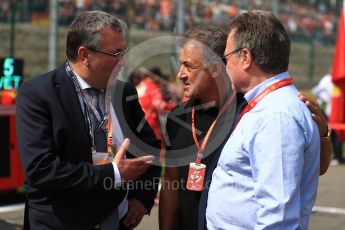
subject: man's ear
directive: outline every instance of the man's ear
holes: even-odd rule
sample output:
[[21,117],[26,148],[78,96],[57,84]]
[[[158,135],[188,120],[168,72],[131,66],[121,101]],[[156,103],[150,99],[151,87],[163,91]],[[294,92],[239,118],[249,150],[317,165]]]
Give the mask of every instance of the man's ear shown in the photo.
[[209,72],[211,73],[211,76],[215,78],[216,77],[220,76],[222,72],[222,64],[220,63],[214,62],[214,64],[213,62],[209,68]]
[[81,60],[84,65],[89,66],[90,58],[90,54],[88,49],[83,46],[80,46],[78,50],[78,56],[79,60]]
[[253,57],[249,49],[245,48],[243,49],[242,50],[240,54],[241,62],[241,64],[240,62],[242,69],[247,70],[250,68],[253,63]]

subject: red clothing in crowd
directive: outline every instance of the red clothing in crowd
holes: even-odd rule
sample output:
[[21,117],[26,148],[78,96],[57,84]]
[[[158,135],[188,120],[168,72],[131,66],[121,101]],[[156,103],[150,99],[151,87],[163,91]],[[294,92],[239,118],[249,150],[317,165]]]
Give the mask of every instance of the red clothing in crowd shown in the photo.
[[163,141],[161,130],[161,126],[159,116],[166,113],[172,109],[175,105],[167,102],[164,100],[159,86],[149,78],[146,78],[140,82],[137,86],[138,95],[139,97],[139,101],[145,113],[145,117],[148,122],[154,131],[157,138]]

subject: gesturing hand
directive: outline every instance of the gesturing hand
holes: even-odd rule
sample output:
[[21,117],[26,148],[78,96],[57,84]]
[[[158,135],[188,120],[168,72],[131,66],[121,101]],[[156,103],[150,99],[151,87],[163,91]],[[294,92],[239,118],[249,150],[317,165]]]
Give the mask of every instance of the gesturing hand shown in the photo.
[[136,179],[146,171],[151,165],[154,159],[154,156],[150,155],[135,158],[131,159],[126,159],[125,157],[125,153],[127,152],[130,142],[128,138],[126,138],[122,144],[115,157],[113,161],[114,162],[115,162],[119,170],[122,181],[125,182],[131,181]]

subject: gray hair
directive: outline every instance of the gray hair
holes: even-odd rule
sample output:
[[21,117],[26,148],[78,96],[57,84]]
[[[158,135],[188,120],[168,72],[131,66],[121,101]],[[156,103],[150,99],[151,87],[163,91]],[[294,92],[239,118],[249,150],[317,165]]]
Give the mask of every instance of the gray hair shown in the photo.
[[187,40],[185,43],[189,41],[189,40],[193,40],[201,43],[204,47],[204,64],[206,68],[210,63],[216,61],[220,61],[221,59],[224,63],[223,56],[226,45],[227,37],[227,33],[219,27],[207,25],[208,26],[198,26],[191,29],[184,34],[184,36]]
[[78,15],[72,23],[69,28],[67,36],[66,51],[67,58],[70,60],[77,60],[77,53],[80,46],[88,47],[96,50],[100,49],[102,38],[100,34],[100,30],[106,27],[110,27],[115,31],[120,33],[124,33],[127,28],[126,24],[121,20],[105,12],[101,11],[85,11]]
[[246,48],[249,49],[253,57],[255,63],[264,73],[276,74],[287,71],[289,63],[290,47],[290,40],[286,31],[280,22],[271,12],[265,11],[260,11],[252,11],[241,14],[233,18],[230,23],[230,31],[235,30],[233,48],[234,50]]

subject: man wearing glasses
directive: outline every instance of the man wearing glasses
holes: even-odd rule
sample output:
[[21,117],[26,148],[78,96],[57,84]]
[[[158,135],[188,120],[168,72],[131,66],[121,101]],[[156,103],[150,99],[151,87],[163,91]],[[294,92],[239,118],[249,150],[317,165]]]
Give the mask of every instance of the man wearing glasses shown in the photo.
[[[212,173],[217,164],[219,156],[234,127],[234,120],[238,119],[239,113],[245,104],[243,94],[238,94],[228,107],[226,102],[231,96],[231,84],[225,70],[224,64],[243,49],[239,48],[225,51],[227,35],[222,29],[212,26],[204,26],[191,29],[184,35],[185,39],[182,43],[180,53],[180,66],[177,78],[183,82],[184,88],[184,94],[189,100],[178,105],[168,116],[166,128],[170,145],[167,145],[167,150],[165,154],[167,165],[160,196],[159,216],[160,230],[205,229],[205,218],[206,204]],[[199,165],[204,165],[206,169],[202,191],[187,188],[191,163],[197,162],[201,154]],[[327,136],[327,124],[322,115],[320,108],[301,94],[301,100],[305,102],[313,114],[313,117],[319,126],[321,136]],[[329,166],[330,147],[329,142],[321,141],[323,159],[321,159],[322,167],[319,174],[323,175]],[[223,210],[232,209],[229,205]],[[200,148],[207,141],[204,149]],[[219,197],[220,200],[226,196],[226,195]],[[214,128],[209,132],[213,124]],[[209,137],[207,142],[208,133]]]
[[206,215],[206,225],[209,230],[222,229],[308,229],[308,222],[316,197],[320,168],[320,139],[330,139],[326,137],[319,138],[321,134],[312,118],[310,112],[296,96],[297,90],[288,72],[290,49],[290,41],[288,35],[283,26],[271,12],[259,11],[251,11],[232,18],[230,25],[230,30],[227,40],[226,48],[224,53],[233,53],[227,56],[227,71],[235,90],[243,94],[248,104],[241,113],[233,131],[224,146],[213,174],[207,202]]
[[[160,169],[152,165],[153,156],[143,156],[149,153],[159,155],[160,143],[156,139],[152,130],[146,122],[140,132],[135,129],[145,117],[137,100],[126,101],[125,98],[136,94],[135,88],[127,83],[116,81],[115,93],[106,92],[107,84],[111,75],[118,73],[125,63],[123,57],[127,50],[124,34],[126,27],[122,21],[106,13],[99,11],[83,12],[73,21],[68,31],[66,52],[68,60],[63,66],[29,81],[22,85],[17,102],[17,132],[21,157],[26,176],[25,187],[27,199],[25,217],[25,229],[92,229],[101,227],[101,229],[134,228],[139,224],[144,214],[148,213],[152,207],[158,187],[153,185],[151,190],[135,188],[127,192],[120,182],[129,182],[135,180],[151,181],[160,175]],[[156,152],[150,152],[143,147],[135,146],[142,150],[141,157],[135,158],[131,149],[137,139],[156,149]],[[95,164],[95,155],[103,152],[116,153],[115,149],[119,149],[113,161],[106,161],[99,165]],[[110,103],[105,94],[117,97],[108,110],[105,103]],[[129,138],[132,142],[127,153],[129,141],[124,138]]]

